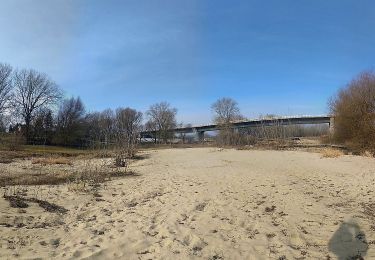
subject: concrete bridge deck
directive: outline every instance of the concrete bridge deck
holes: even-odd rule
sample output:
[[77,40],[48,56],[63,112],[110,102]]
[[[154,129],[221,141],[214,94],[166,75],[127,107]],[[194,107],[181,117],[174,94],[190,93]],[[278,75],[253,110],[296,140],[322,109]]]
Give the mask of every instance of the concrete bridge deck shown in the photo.
[[[251,120],[245,120],[233,122],[226,126],[233,129],[244,128],[267,126],[293,125],[304,124],[329,124],[331,131],[333,128],[333,123],[334,125],[333,117],[328,115],[321,115],[317,116],[291,116],[272,118],[255,119]],[[224,128],[224,126],[219,124],[208,124],[210,125],[205,125],[186,127],[175,128],[170,130],[171,132],[178,133],[197,133],[200,139],[204,136],[204,132],[209,131],[216,131]],[[158,131],[145,131],[140,133],[142,137],[147,137],[155,135]]]

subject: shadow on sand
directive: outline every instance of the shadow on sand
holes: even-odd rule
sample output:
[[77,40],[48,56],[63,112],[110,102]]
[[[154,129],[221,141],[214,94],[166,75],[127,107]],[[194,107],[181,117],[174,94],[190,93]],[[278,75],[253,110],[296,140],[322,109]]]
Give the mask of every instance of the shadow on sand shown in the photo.
[[355,221],[351,220],[350,221],[342,223],[339,228],[334,234],[330,240],[328,244],[328,249],[336,255],[339,260],[345,260],[364,259],[367,253],[368,247],[368,243],[367,243],[365,234],[360,228],[358,224]]

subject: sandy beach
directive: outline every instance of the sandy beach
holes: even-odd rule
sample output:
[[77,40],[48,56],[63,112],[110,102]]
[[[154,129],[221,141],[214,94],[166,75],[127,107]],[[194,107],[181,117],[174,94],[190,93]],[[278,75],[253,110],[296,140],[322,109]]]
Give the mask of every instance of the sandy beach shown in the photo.
[[[360,254],[366,259],[375,259],[375,159],[348,155],[335,158],[322,158],[321,154],[299,151],[253,151],[211,148],[192,148],[188,149],[169,149],[146,151],[141,153],[145,158],[132,163],[130,167],[137,174],[127,177],[114,179],[100,186],[96,193],[77,191],[67,184],[54,186],[29,186],[26,191],[28,197],[38,197],[67,209],[66,213],[50,212],[46,211],[35,203],[24,209],[12,208],[4,198],[0,198],[0,259],[22,258],[93,259],[295,259],[342,259]],[[5,166],[20,171],[30,166],[30,161],[17,161]]]

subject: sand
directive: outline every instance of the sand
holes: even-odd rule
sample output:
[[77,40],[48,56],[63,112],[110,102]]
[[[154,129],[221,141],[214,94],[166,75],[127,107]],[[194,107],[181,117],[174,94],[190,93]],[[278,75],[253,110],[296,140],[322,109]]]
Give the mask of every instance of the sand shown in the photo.
[[[375,259],[375,159],[347,155],[336,158],[322,158],[321,154],[298,151],[240,151],[232,149],[194,148],[190,149],[168,149],[143,152],[149,158],[132,163],[131,167],[138,175],[113,180],[102,185],[95,196],[92,192],[74,191],[70,185],[28,187],[28,196],[35,196],[69,209],[65,214],[47,212],[35,203],[25,209],[10,208],[8,201],[0,198],[0,259],[10,259],[15,257],[26,258],[93,259],[310,259],[342,259],[359,253],[367,259]],[[18,162],[6,167],[22,167],[22,163]]]

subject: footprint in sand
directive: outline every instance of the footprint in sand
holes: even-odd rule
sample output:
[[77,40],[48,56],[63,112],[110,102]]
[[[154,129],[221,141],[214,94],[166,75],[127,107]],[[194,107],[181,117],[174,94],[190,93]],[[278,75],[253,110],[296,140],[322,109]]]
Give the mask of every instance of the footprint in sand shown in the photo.
[[195,209],[198,211],[204,211],[204,210],[207,205],[207,203],[205,202],[201,203],[198,203],[200,204],[196,205]]

